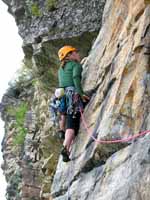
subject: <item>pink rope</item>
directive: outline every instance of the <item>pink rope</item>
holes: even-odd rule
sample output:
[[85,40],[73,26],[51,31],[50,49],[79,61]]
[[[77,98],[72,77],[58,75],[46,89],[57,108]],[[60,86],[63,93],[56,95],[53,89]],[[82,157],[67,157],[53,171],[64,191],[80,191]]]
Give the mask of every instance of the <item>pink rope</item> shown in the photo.
[[82,121],[84,126],[87,131],[88,135],[90,135],[90,136],[96,143],[103,144],[109,144],[118,143],[127,142],[142,136],[146,135],[148,132],[150,135],[150,130],[144,131],[129,137],[124,139],[110,140],[99,140],[94,137],[91,133],[86,122],[82,112],[82,110],[80,110],[81,116]]

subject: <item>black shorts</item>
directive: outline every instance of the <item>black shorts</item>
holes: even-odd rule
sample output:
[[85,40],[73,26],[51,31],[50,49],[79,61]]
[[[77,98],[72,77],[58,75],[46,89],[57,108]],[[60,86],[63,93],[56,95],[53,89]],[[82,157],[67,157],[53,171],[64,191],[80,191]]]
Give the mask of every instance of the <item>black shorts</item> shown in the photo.
[[73,115],[67,114],[67,118],[66,129],[74,129],[75,131],[75,135],[77,135],[79,130],[80,124],[80,113],[75,114],[77,115]]

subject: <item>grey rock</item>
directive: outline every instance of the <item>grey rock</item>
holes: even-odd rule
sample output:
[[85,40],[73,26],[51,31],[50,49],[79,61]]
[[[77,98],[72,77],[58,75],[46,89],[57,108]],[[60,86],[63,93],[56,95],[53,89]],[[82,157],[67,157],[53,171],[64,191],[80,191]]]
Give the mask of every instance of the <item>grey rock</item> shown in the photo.
[[[2,117],[5,122],[5,136],[2,144],[4,161],[3,168],[8,184],[9,193],[8,198],[19,188],[19,194],[23,200],[34,199],[51,199],[50,192],[54,200],[64,200],[68,199],[79,200],[81,199],[86,200],[150,200],[149,186],[150,182],[149,173],[150,156],[149,135],[125,143],[113,144],[101,144],[100,140],[110,140],[125,139],[142,131],[149,130],[150,126],[150,111],[149,70],[149,41],[150,8],[146,1],[118,1],[108,0],[104,9],[103,19],[101,18],[105,1],[75,1],[71,0],[59,1],[50,8],[46,8],[47,1],[28,1],[12,1],[4,0],[9,6],[9,11],[15,17],[19,30],[19,32],[23,39],[23,47],[25,54],[25,59],[30,72],[27,76],[20,76],[20,80],[11,87],[4,96],[2,102]],[[60,154],[62,143],[57,139],[56,135],[57,131],[49,117],[48,104],[53,92],[57,84],[57,71],[59,64],[57,54],[58,49],[66,43],[79,47],[82,56],[87,56],[84,60],[83,73],[83,80],[84,90],[90,94],[91,98],[90,102],[86,107],[84,113],[85,120],[89,130],[87,131],[82,122],[80,128],[79,134],[76,138],[71,151],[71,161],[67,163],[62,162],[62,158]],[[23,101],[28,102],[29,108],[24,122],[27,132],[22,145],[17,148],[13,146],[13,137],[20,132],[15,126],[16,119],[7,112],[9,105],[14,106],[18,106]],[[22,176],[18,186],[13,189],[11,179],[12,175],[15,174],[19,167]],[[96,144],[92,138],[91,140],[90,133],[98,140]],[[15,90],[19,90],[19,94],[17,95]],[[101,29],[97,37],[97,35],[102,23]],[[13,196],[14,199],[19,197]]]
[[[79,199],[83,199],[87,200],[94,199],[100,199],[105,200],[109,199],[113,200],[115,199],[122,200],[133,199],[131,200],[144,199],[149,199],[150,196],[149,191],[149,186],[150,180],[146,174],[149,173],[150,169],[149,165],[150,161],[149,151],[150,147],[149,142],[150,137],[148,134],[144,139],[139,139],[139,141],[124,149],[119,152],[112,155],[108,160],[105,165],[100,166],[92,169],[89,173],[79,173],[77,177],[74,177],[74,181],[68,182],[73,175],[70,169],[70,173],[69,171],[70,168],[75,169],[77,164],[73,164],[71,163],[62,167],[69,172],[67,177],[66,175],[64,180],[59,174],[60,179],[56,182],[53,183],[59,187],[59,185],[64,186],[59,192],[53,193],[54,199],[58,200],[61,199],[66,199],[69,195],[72,200]],[[66,183],[69,186],[65,187]],[[61,179],[62,183],[59,183]],[[57,180],[55,176],[55,181]],[[58,174],[54,175],[57,176]]]

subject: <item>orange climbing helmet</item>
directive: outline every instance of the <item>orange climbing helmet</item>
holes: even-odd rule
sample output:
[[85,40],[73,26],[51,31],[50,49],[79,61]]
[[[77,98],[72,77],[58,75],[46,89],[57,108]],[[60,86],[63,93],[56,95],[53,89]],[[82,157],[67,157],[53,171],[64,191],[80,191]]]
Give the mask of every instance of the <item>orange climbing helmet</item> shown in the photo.
[[78,50],[74,47],[67,45],[63,47],[58,51],[58,56],[60,61],[62,61],[67,55],[69,53],[73,51],[77,51]]

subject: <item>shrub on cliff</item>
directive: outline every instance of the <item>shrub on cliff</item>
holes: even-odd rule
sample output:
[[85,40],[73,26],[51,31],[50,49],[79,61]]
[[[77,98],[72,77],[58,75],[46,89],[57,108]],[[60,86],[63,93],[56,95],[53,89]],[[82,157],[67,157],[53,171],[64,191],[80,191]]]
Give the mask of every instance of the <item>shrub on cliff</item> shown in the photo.
[[24,126],[26,113],[28,109],[28,107],[26,103],[22,103],[16,110],[15,119],[16,117],[16,128],[18,131],[17,135],[14,137],[14,141],[13,141],[15,145],[22,145],[24,143],[25,137],[27,133],[27,129]]
[[57,1],[55,0],[47,0],[46,3],[46,7],[48,11],[52,11],[56,9],[56,5]]
[[27,129],[24,127],[25,119],[28,108],[28,107],[27,103],[24,102],[22,103],[17,107],[8,107],[7,111],[8,115],[13,116],[15,121],[14,126],[16,130],[17,133],[16,134],[14,137],[13,143],[15,146],[18,145],[22,145],[24,143],[25,137],[27,133]]

